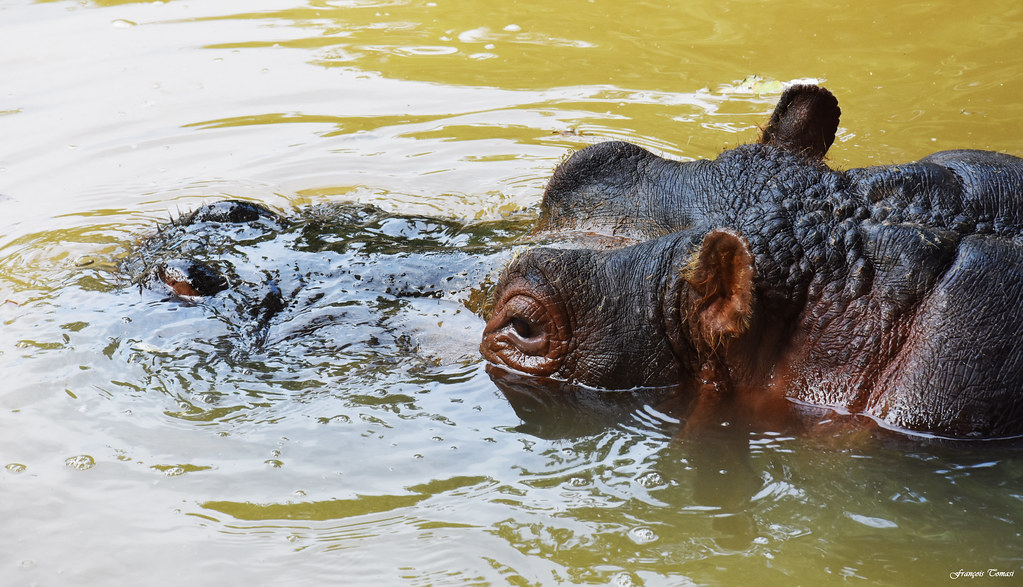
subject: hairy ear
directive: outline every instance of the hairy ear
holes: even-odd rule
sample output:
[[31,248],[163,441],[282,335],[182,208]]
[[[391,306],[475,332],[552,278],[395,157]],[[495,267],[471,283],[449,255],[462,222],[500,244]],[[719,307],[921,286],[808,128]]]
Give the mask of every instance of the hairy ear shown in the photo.
[[822,159],[834,141],[841,113],[837,99],[826,89],[813,85],[796,85],[785,90],[776,107],[767,126],[763,130],[760,143],[773,145],[804,154],[811,158]]
[[688,313],[694,337],[698,337],[711,348],[718,346],[723,340],[740,335],[748,328],[753,310],[753,281],[755,273],[754,259],[746,240],[732,230],[717,229],[706,236],[687,277],[693,295]]

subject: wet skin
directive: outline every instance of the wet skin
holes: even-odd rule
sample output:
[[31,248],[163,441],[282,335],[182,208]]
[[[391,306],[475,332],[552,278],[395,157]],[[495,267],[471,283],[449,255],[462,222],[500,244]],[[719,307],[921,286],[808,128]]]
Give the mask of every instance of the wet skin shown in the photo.
[[987,438],[1023,435],[1023,245],[1023,160],[1004,154],[969,150],[940,152],[913,163],[840,171],[822,162],[835,137],[840,111],[832,94],[812,85],[787,89],[758,143],[727,150],[713,161],[669,162],[626,142],[599,143],[575,154],[555,171],[544,194],[538,226],[540,233],[595,233],[633,244],[612,250],[538,248],[517,256],[500,278],[480,352],[493,366],[532,377],[609,390],[675,385],[674,402],[690,429],[736,419],[774,426],[803,425],[805,412],[827,421],[834,413],[851,414],[849,421],[956,438]]

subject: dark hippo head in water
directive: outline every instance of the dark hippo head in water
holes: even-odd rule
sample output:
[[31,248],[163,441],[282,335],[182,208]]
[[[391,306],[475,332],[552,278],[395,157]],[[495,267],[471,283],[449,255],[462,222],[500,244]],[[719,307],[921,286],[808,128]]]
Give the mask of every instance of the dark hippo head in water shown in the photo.
[[475,340],[490,278],[514,253],[509,243],[529,230],[529,218],[473,222],[389,213],[370,206],[340,203],[306,207],[282,214],[254,202],[227,200],[206,204],[164,226],[141,242],[123,264],[125,271],[147,296],[155,295],[183,309],[177,315],[202,315],[206,319],[192,323],[193,344],[214,348],[243,359],[252,355],[303,354],[310,364],[327,360],[339,370],[382,369],[395,361],[407,365],[478,361]]
[[1023,194],[1023,160],[1008,155],[977,151],[945,151],[913,163],[839,171],[822,161],[834,139],[840,112],[832,94],[817,86],[797,86],[785,91],[759,142],[728,150],[712,161],[671,162],[625,142],[600,143],[576,153],[556,170],[545,192],[538,226],[539,232],[594,233],[632,243],[612,250],[540,247],[518,255],[501,276],[481,346],[482,355],[496,367],[531,377],[609,390],[675,385],[675,403],[694,426],[740,417],[755,421],[790,421],[799,406],[819,406],[887,427],[951,437],[1003,437],[1023,434]]

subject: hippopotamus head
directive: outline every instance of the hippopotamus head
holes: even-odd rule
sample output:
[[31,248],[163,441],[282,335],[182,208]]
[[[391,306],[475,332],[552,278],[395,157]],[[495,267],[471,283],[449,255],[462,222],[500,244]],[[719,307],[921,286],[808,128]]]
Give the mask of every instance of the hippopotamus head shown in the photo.
[[490,363],[513,371],[605,389],[619,389],[696,383],[707,360],[749,329],[754,320],[756,260],[748,242],[738,231],[723,226],[708,230],[707,219],[743,195],[743,183],[761,185],[761,181],[744,181],[743,175],[797,175],[801,180],[822,171],[821,159],[834,140],[839,114],[836,100],[825,89],[802,86],[789,91],[782,98],[754,151],[744,154],[760,167],[735,165],[714,169],[707,161],[669,162],[634,146],[616,142],[597,144],[576,154],[556,170],[545,192],[538,227],[545,232],[595,232],[621,237],[632,246],[601,250],[578,248],[539,248],[520,255],[507,267],[496,288],[494,310],[484,330],[481,352]]
[[485,329],[481,350],[490,362],[524,373],[609,389],[673,385],[697,380],[703,362],[729,341],[749,330],[753,318],[755,262],[746,240],[731,230],[717,230],[704,235],[697,231],[687,230],[622,249],[609,251],[540,248],[520,256],[509,265],[496,288],[496,307]]
[[1023,212],[1023,160],[1011,155],[971,150],[945,151],[905,164],[835,171],[822,161],[834,139],[840,113],[833,95],[816,86],[795,86],[786,90],[758,142],[723,151],[715,160],[673,162],[623,142],[600,143],[577,152],[556,169],[544,193],[538,224],[539,233],[593,233],[607,237],[600,247],[579,247],[586,239],[565,238],[573,247],[531,249],[510,262],[496,287],[494,308],[483,333],[481,353],[496,368],[584,387],[619,390],[670,385],[687,422],[721,422],[734,412],[751,422],[770,418],[795,419],[793,405],[870,420],[883,426],[955,437],[989,437],[1023,435],[1023,342],[1018,326],[1023,319]]

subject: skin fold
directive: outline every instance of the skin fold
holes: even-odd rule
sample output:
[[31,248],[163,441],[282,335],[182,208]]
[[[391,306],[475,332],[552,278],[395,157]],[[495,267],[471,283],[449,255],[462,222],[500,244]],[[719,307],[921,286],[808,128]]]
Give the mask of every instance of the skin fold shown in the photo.
[[599,248],[537,248],[516,256],[500,277],[480,350],[492,366],[529,376],[607,390],[670,385],[677,387],[673,401],[693,428],[736,418],[785,426],[801,413],[853,415],[850,421],[954,438],[991,438],[1023,435],[1023,245],[1023,160],[1006,154],[967,150],[939,152],[914,163],[834,171],[822,161],[834,138],[841,110],[829,91],[815,86],[793,86],[784,93],[759,142],[727,150],[714,160],[671,162],[623,141],[597,144],[576,153],[555,171],[545,192],[537,232],[602,234],[616,244]]

